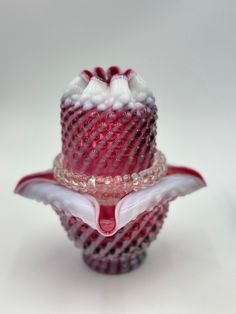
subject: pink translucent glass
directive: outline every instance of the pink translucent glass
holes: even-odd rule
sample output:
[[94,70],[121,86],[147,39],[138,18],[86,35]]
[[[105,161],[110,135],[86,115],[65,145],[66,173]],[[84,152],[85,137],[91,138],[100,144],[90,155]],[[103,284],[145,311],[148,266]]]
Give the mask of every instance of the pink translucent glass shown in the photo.
[[68,188],[79,192],[91,194],[100,197],[103,193],[106,199],[108,195],[115,198],[120,198],[128,193],[133,191],[137,191],[145,188],[151,186],[161,178],[166,175],[167,169],[166,160],[164,155],[158,150],[157,150],[154,157],[154,160],[150,168],[146,168],[140,172],[130,174],[111,176],[99,176],[89,175],[79,172],[74,171],[70,171],[64,168],[64,156],[60,153],[55,159],[53,165],[54,176],[57,181]]

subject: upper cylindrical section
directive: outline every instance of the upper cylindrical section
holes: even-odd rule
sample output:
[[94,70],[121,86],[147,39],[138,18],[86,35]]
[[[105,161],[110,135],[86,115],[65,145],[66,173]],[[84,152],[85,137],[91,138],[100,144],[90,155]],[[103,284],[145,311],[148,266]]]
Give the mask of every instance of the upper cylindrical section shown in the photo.
[[92,175],[111,176],[129,174],[149,168],[152,164],[156,148],[155,138],[156,134],[156,126],[157,110],[154,98],[146,83],[140,76],[130,69],[123,72],[117,67],[110,67],[106,72],[101,68],[97,67],[92,72],[85,70],[70,83],[61,100],[62,151],[63,155],[63,167],[71,171]]

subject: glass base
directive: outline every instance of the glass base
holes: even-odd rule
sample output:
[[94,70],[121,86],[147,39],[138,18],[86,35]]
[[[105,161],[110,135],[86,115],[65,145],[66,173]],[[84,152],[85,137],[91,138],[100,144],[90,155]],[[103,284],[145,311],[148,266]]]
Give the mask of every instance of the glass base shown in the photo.
[[163,204],[153,208],[151,211],[147,210],[138,216],[135,220],[131,221],[125,226],[119,230],[112,236],[107,237],[103,235],[83,222],[80,218],[71,216],[67,217],[63,211],[57,211],[58,215],[60,216],[61,222],[71,240],[74,241],[76,247],[83,249],[83,258],[86,264],[92,269],[98,272],[109,274],[119,274],[131,271],[137,268],[144,260],[146,256],[146,250],[153,240],[154,241],[162,226],[168,210],[168,204]]
[[102,273],[111,274],[120,274],[129,272],[136,269],[137,268],[142,264],[145,259],[146,255],[146,251],[144,250],[140,250],[135,253],[134,253],[130,256],[121,256],[113,259],[108,257],[109,258],[102,258],[102,259],[92,256],[94,255],[89,255],[83,254],[83,259],[86,264],[92,269],[95,271]]

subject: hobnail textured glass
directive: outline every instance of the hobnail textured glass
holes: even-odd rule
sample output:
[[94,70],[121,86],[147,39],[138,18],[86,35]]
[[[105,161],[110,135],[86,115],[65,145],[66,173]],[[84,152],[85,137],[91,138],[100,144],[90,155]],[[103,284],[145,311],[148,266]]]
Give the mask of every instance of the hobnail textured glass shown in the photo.
[[115,112],[112,108],[104,111],[97,111],[97,109],[93,109],[85,111],[72,105],[65,108],[62,105],[61,112],[62,139],[63,167],[70,171],[83,173],[89,175],[112,176],[135,173],[150,167],[153,162],[156,149],[155,141],[156,131],[156,123],[157,111],[156,106],[146,107],[133,111],[126,108]]
[[111,274],[116,274],[131,271],[140,265],[146,256],[146,249],[155,238],[162,225],[170,202],[177,197],[185,195],[205,186],[205,182],[201,175],[194,170],[182,167],[167,166],[165,157],[157,148],[156,140],[157,128],[156,124],[157,114],[157,109],[153,95],[146,83],[137,73],[130,69],[123,71],[118,67],[112,66],[106,71],[98,66],[91,72],[87,70],[82,71],[74,80],[70,82],[61,99],[61,132],[62,148],[60,153],[54,160],[53,168],[48,171],[27,176],[21,179],[14,190],[21,195],[51,205],[57,212],[66,231],[77,247],[82,248],[84,260],[88,266],[99,272]]
[[89,226],[80,219],[72,216],[67,216],[64,212],[55,209],[60,217],[61,222],[69,237],[75,244],[75,246],[83,250],[83,258],[86,264],[95,271],[110,274],[116,274],[128,272],[138,267],[143,261],[146,255],[146,250],[153,240],[154,241],[162,226],[168,210],[168,204],[155,206],[151,211],[146,211],[138,216],[137,218],[129,223],[112,236],[106,237],[100,234],[100,233]]
[[53,168],[54,176],[59,183],[63,185],[72,190],[90,194],[101,197],[101,193],[105,193],[110,195],[115,195],[120,198],[129,193],[133,191],[137,191],[153,185],[157,181],[166,174],[167,170],[166,160],[164,155],[159,151],[157,151],[154,156],[154,159],[151,167],[136,173],[121,175],[112,176],[92,175],[87,175],[83,173],[68,170],[63,167],[64,156],[61,154],[55,158]]

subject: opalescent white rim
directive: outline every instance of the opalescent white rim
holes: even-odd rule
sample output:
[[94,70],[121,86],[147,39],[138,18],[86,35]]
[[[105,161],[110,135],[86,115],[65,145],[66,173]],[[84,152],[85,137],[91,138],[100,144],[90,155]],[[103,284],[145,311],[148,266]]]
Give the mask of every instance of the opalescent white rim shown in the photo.
[[105,236],[110,236],[116,233],[121,228],[133,220],[140,214],[147,210],[152,210],[155,206],[168,203],[169,202],[180,196],[184,196],[197,190],[205,186],[205,182],[200,176],[178,173],[163,177],[163,178],[151,187],[136,192],[132,192],[120,200],[115,207],[116,228],[109,234],[103,232],[99,226],[98,220],[100,207],[96,198],[91,195],[79,193],[62,186],[52,179],[47,178],[45,179],[37,177],[26,179],[19,183],[15,192],[27,198],[34,199],[47,205],[51,205],[58,211],[64,211],[66,215],[78,217],[90,226]]

